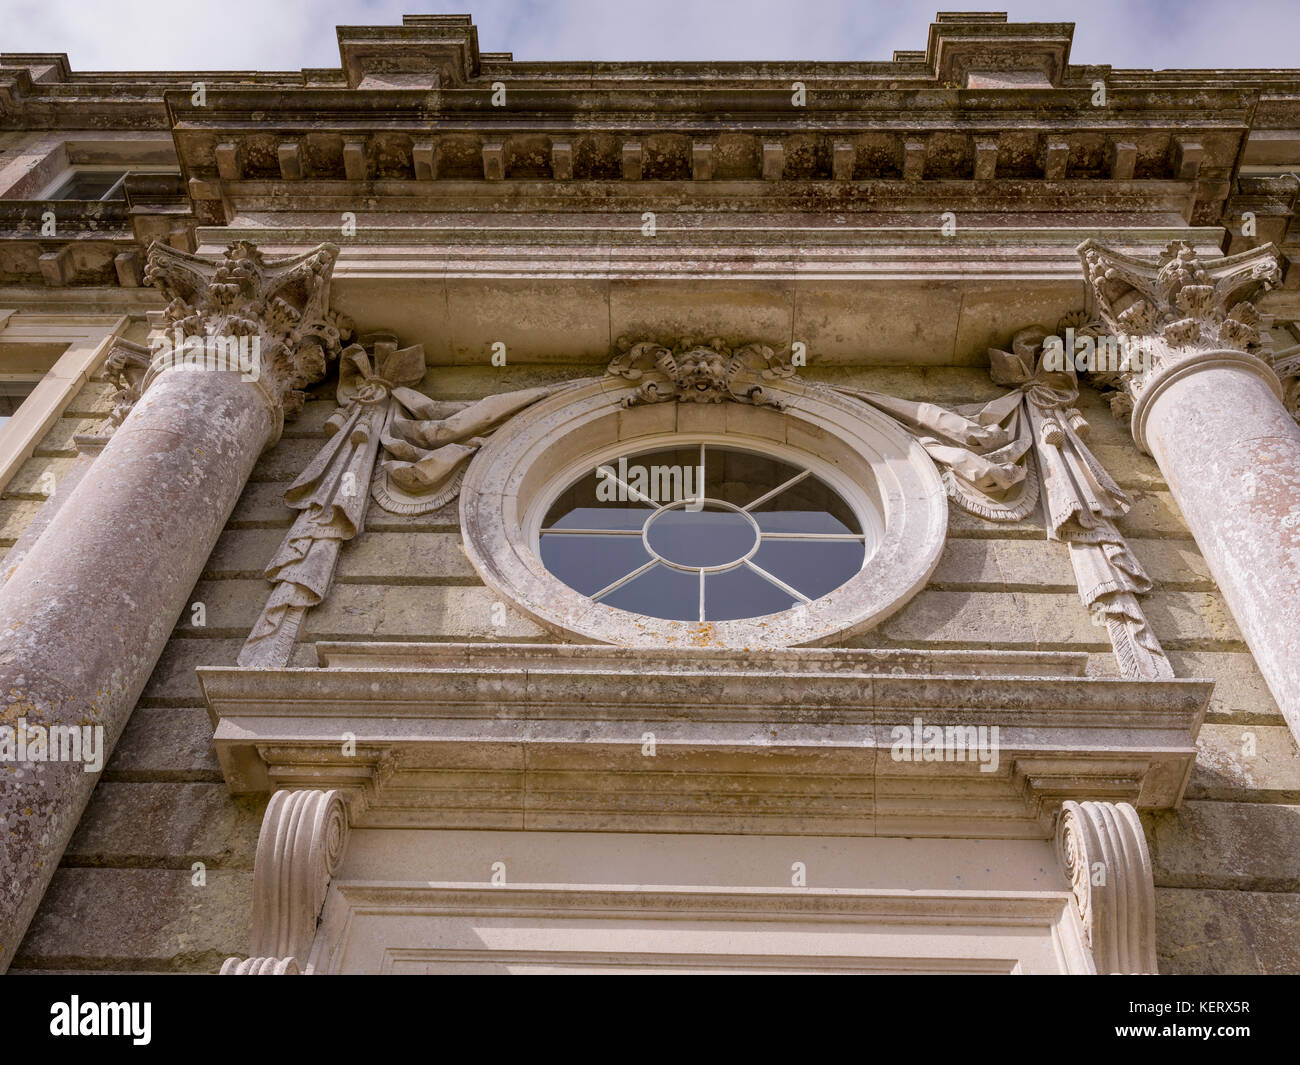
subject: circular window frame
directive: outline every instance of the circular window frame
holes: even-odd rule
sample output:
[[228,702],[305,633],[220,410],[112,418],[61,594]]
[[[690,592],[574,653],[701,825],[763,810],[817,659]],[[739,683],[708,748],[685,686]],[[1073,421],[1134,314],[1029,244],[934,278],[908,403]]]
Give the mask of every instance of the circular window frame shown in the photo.
[[[826,644],[868,630],[902,607],[928,580],[938,562],[947,532],[947,501],[942,479],[920,444],[888,416],[828,388],[795,380],[770,389],[782,410],[739,402],[712,404],[676,402],[622,406],[634,390],[623,380],[607,378],[573,384],[518,414],[492,435],[469,464],[460,495],[460,517],[466,555],[488,588],[528,617],[565,639],[623,646],[772,648]],[[569,485],[565,478],[619,448],[625,454],[686,441],[750,450],[803,464],[843,497],[874,536],[874,548],[858,573],[833,591],[809,603],[754,618],[707,622],[660,619],[597,603],[546,571],[537,549],[541,522],[552,497]]]

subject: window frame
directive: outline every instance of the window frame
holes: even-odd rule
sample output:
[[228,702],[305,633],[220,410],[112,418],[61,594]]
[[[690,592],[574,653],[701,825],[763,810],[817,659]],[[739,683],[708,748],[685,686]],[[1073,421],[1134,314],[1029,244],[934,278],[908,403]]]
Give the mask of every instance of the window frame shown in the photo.
[[[505,603],[566,640],[620,646],[774,648],[836,643],[873,627],[900,608],[925,585],[939,560],[947,534],[947,501],[942,479],[922,446],[895,421],[859,401],[821,385],[794,380],[769,390],[783,409],[736,401],[710,405],[689,402],[635,403],[634,387],[621,379],[601,378],[576,382],[521,412],[494,433],[470,462],[460,491],[460,518],[465,553],[484,583]],[[769,444],[789,445],[803,465],[829,470],[828,484],[840,492],[866,492],[885,525],[876,550],[852,579],[819,599],[758,618],[706,622],[659,619],[594,602],[546,570],[535,547],[544,509],[534,502],[561,488],[560,479],[615,446],[629,452],[664,436],[694,440],[714,434],[725,444],[763,453]]]

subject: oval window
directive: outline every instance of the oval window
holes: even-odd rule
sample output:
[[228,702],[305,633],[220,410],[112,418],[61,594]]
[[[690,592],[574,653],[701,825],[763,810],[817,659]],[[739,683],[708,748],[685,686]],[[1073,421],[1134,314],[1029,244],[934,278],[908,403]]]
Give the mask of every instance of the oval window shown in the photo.
[[601,462],[561,490],[548,507],[538,534],[538,553],[547,570],[577,592],[609,607],[661,619],[702,622],[747,619],[775,613],[819,599],[855,576],[872,554],[874,520],[864,521],[846,499],[805,464],[750,450],[702,442],[621,455]]

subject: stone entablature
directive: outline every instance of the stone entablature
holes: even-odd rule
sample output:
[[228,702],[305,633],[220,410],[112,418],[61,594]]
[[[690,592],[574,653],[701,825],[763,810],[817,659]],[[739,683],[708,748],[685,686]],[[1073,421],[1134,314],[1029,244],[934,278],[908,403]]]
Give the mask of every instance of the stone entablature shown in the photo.
[[[1249,209],[1252,192],[1238,183],[1242,161],[1292,159],[1300,150],[1294,101],[1300,78],[1290,71],[1122,71],[1069,64],[1072,24],[1007,22],[1005,14],[940,14],[924,52],[903,52],[887,63],[530,63],[478,50],[477,31],[467,15],[407,16],[399,27],[341,27],[339,69],[283,73],[76,74],[61,55],[0,54],[0,108],[9,129],[35,131],[31,152],[55,151],[53,132],[171,133],[179,176],[133,177],[125,204],[57,204],[60,233],[41,231],[48,204],[23,198],[0,204],[0,237],[13,261],[0,257],[0,280],[42,277],[48,286],[139,285],[143,248],[156,238],[193,251],[195,225],[226,225],[246,216],[278,214],[291,184],[294,213],[355,211],[359,200],[390,213],[427,215],[436,189],[437,209],[477,210],[493,182],[507,182],[536,201],[562,194],[570,212],[588,196],[598,212],[613,189],[633,189],[638,213],[690,194],[704,210],[746,194],[786,213],[814,210],[900,212],[921,227],[946,210],[1013,217],[1063,211],[1103,221],[1156,224],[1178,216],[1191,225],[1241,227],[1234,211]],[[1281,214],[1269,205],[1269,227],[1286,231],[1292,204]]]

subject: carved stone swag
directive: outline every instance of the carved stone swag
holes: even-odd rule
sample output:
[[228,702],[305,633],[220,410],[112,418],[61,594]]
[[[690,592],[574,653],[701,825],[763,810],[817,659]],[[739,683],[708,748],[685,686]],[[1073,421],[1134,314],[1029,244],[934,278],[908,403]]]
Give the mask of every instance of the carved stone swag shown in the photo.
[[[1082,603],[1098,623],[1106,626],[1122,676],[1166,679],[1174,673],[1136,598],[1153,585],[1113,522],[1129,510],[1131,502],[1086,446],[1088,425],[1076,408],[1079,384],[1072,369],[1055,373],[1044,368],[1045,329],[1036,326],[1016,333],[1009,351],[989,349],[991,379],[1009,391],[988,403],[951,409],[863,390],[801,382],[806,387],[831,389],[885,413],[914,435],[939,467],[952,501],[974,515],[997,523],[1023,520],[1043,501],[1047,539],[1067,543]],[[430,400],[412,388],[424,375],[422,348],[397,348],[395,337],[384,335],[348,348],[340,359],[339,406],[326,425],[332,437],[285,494],[286,503],[301,512],[266,572],[274,588],[238,659],[241,665],[268,668],[287,665],[303,616],[327,594],[342,545],[361,533],[370,501],[395,514],[428,514],[456,498],[468,463],[489,435],[516,414],[547,396],[589,383],[592,379],[498,394],[465,406]],[[606,375],[632,383],[623,405],[669,402],[741,402],[781,409],[772,384],[799,380],[795,366],[768,347],[755,343],[731,350],[718,340],[699,345],[687,337],[670,348],[653,341],[621,341]]]

